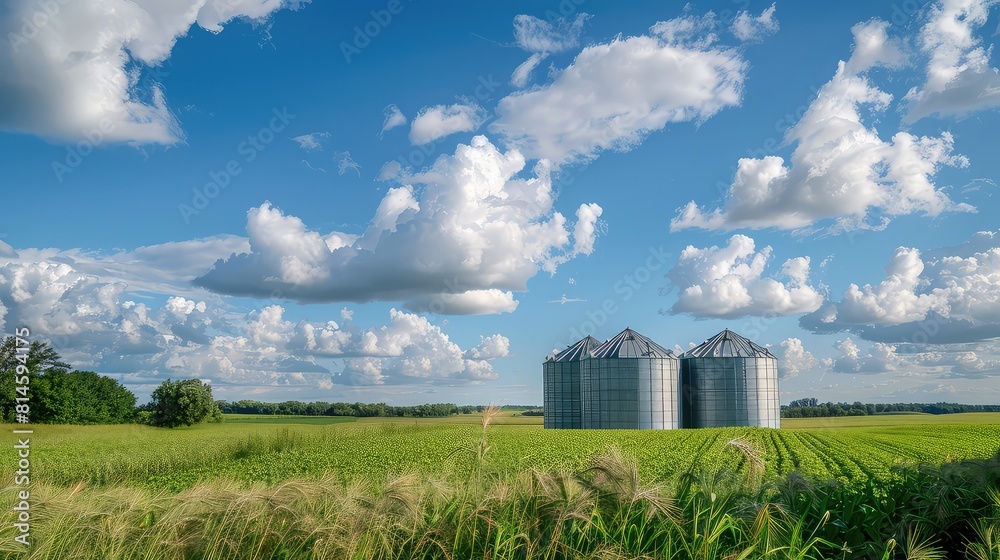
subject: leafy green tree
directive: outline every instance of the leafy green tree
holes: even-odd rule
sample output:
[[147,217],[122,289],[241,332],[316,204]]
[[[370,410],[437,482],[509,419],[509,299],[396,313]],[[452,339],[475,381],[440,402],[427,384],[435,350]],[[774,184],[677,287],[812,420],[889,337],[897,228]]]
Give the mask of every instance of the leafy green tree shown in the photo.
[[88,371],[67,371],[53,368],[46,371],[35,379],[32,388],[33,403],[32,418],[34,422],[45,423],[78,424],[109,424],[126,423],[134,418],[136,397],[116,380]]
[[[23,365],[27,367],[30,382],[28,391],[29,403],[33,412],[38,404],[35,400],[36,396],[32,386],[43,371],[65,372],[70,369],[69,365],[61,361],[57,352],[47,342],[35,341],[31,342],[23,362],[18,357],[16,338],[8,335],[0,344],[0,418],[6,421],[14,421],[14,408],[16,403],[15,384],[16,370],[18,365]],[[44,421],[32,412],[31,417],[32,422]]]
[[211,386],[198,379],[192,379],[173,381],[168,379],[153,391],[150,406],[152,410],[151,425],[173,428],[183,425],[189,426],[207,419],[221,418],[221,412],[216,412],[218,408],[213,399]]

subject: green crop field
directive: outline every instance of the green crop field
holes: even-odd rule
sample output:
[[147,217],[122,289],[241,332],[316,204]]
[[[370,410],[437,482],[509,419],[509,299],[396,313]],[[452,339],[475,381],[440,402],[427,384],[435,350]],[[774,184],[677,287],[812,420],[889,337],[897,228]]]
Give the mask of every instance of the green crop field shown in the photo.
[[890,415],[870,418],[802,419],[784,420],[784,429],[731,428],[663,431],[601,430],[542,430],[539,418],[506,413],[495,418],[486,435],[489,448],[482,465],[475,459],[482,432],[480,415],[428,419],[256,417],[236,414],[226,422],[169,430],[140,426],[37,426],[33,450],[38,480],[67,486],[82,481],[92,484],[134,484],[177,491],[198,481],[222,478],[245,482],[276,483],[288,478],[333,475],[346,482],[358,479],[375,480],[410,471],[461,479],[482,466],[498,473],[516,473],[528,469],[582,468],[591,457],[614,446],[637,458],[641,476],[656,481],[672,481],[689,470],[722,465],[739,470],[747,467],[731,441],[746,442],[761,454],[765,477],[775,478],[796,470],[813,479],[836,479],[846,483],[861,483],[870,478],[888,476],[894,464],[990,457],[1000,449],[1000,414]]
[[[141,426],[34,426],[31,451],[36,548],[31,558],[535,558],[717,558],[745,552],[748,558],[893,558],[926,540],[931,550],[968,551],[974,542],[986,547],[978,558],[1000,559],[1000,464],[995,457],[1000,449],[1000,414],[911,415],[783,420],[783,429],[735,428],[660,431],[600,430],[542,430],[540,418],[501,411],[484,431],[481,414],[442,418],[309,418],[230,415],[225,422],[170,430]],[[9,507],[0,513],[0,557],[21,558],[9,544],[13,515]],[[16,465],[13,448],[6,446],[0,460]],[[12,504],[16,500],[8,487],[1,495]],[[768,550],[770,541],[786,543]]]

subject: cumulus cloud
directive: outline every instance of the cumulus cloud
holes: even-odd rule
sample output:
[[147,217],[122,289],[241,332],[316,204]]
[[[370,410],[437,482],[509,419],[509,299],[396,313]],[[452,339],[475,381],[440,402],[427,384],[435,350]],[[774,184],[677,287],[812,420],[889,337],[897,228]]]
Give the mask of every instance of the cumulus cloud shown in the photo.
[[176,41],[196,24],[213,33],[221,32],[225,23],[237,18],[262,21],[284,6],[300,5],[278,0],[235,0],[220,2],[159,0],[139,3],[126,0],[104,0],[81,2],[53,2],[54,9],[45,12],[36,1],[14,0],[0,23],[0,30],[10,44],[0,52],[0,67],[5,69],[0,78],[0,128],[66,141],[116,142],[174,144],[183,138],[180,124],[168,106],[162,86],[147,79],[149,71],[167,60]]
[[649,34],[586,47],[550,84],[509,95],[500,101],[497,110],[498,117],[489,127],[530,158],[548,158],[557,163],[592,159],[603,150],[627,150],[639,143],[647,133],[662,129],[670,122],[705,121],[724,108],[739,105],[747,66],[739,53],[732,49],[714,45],[714,35],[702,30],[697,41],[677,31],[687,19],[680,18],[653,26]]
[[945,377],[979,379],[1000,375],[1000,350],[994,340],[981,343],[937,345],[897,345],[897,350],[902,357],[918,364],[931,374],[939,374]]
[[[278,296],[302,302],[333,301],[404,301],[418,309],[429,309],[435,300],[442,302],[441,312],[488,313],[513,310],[512,291],[526,291],[526,281],[541,270],[554,274],[559,265],[577,254],[573,248],[593,249],[592,232],[589,226],[577,228],[583,239],[575,239],[564,216],[552,209],[554,200],[549,165],[544,160],[535,164],[531,178],[518,178],[526,163],[518,151],[503,153],[480,135],[469,145],[459,145],[454,155],[440,157],[428,171],[407,178],[413,183],[388,190],[366,231],[359,237],[334,232],[324,235],[308,229],[302,221],[266,203],[248,213],[247,229],[250,250],[230,257],[196,280],[196,284],[224,294],[266,297]],[[600,215],[600,207],[587,205],[578,215],[586,222]]]
[[[420,316],[392,309],[388,326],[362,329],[353,324],[353,314],[345,308],[340,314],[341,322],[288,321],[280,304],[240,314],[224,305],[169,295],[161,305],[138,301],[122,281],[106,281],[63,262],[7,262],[0,266],[0,324],[29,325],[36,336],[50,338],[63,357],[78,367],[124,376],[125,382],[146,383],[173,376],[198,377],[240,386],[294,386],[317,387],[331,383],[331,368],[320,362],[331,357],[345,359],[345,383],[394,383],[420,378],[430,381],[446,379],[456,383],[497,378],[490,361],[509,355],[509,339],[498,334],[482,337],[479,344],[464,351],[439,329]],[[370,376],[357,376],[352,373],[363,366]]]
[[898,370],[905,362],[897,353],[894,345],[882,343],[876,343],[867,351],[862,351],[851,339],[848,338],[837,343],[836,347],[840,353],[833,361],[832,370],[839,373],[851,373],[870,374],[890,372]]
[[520,303],[515,300],[512,292],[495,289],[484,290],[471,290],[459,293],[425,294],[408,299],[402,305],[407,309],[420,312],[427,312],[450,315],[489,314],[512,313]]
[[330,137],[330,133],[326,132],[316,132],[297,136],[291,139],[300,145],[298,146],[304,150],[310,151],[320,149],[322,148],[322,142]]
[[404,125],[408,122],[407,118],[395,104],[391,104],[386,106],[383,112],[384,114],[384,122],[379,137],[381,138],[383,134],[387,131]]
[[514,34],[517,46],[526,51],[533,53],[528,59],[516,68],[511,78],[511,83],[516,87],[524,87],[530,80],[531,73],[549,54],[561,52],[578,46],[580,34],[589,15],[581,12],[571,21],[560,17],[554,24],[529,15],[519,15],[514,18]]
[[509,354],[509,349],[510,343],[508,338],[498,334],[487,337],[481,337],[481,343],[465,352],[465,354],[468,358],[486,360],[507,357]]
[[591,203],[582,205],[576,211],[577,222],[574,228],[574,254],[583,254],[588,255],[593,252],[597,234],[597,226],[598,220],[603,211],[599,205]]
[[677,302],[669,309],[672,314],[686,313],[698,317],[734,318],[749,315],[786,315],[814,311],[823,303],[823,297],[808,281],[810,268],[808,256],[786,260],[777,277],[786,278],[785,283],[763,274],[773,254],[770,246],[756,252],[754,239],[743,235],[733,235],[725,247],[712,246],[704,249],[688,246],[682,252],[676,264],[667,274],[667,278],[679,291]]
[[741,42],[761,42],[764,38],[777,32],[779,28],[779,22],[775,16],[776,4],[772,4],[769,8],[765,9],[761,14],[754,16],[745,11],[739,12],[733,22],[730,28],[732,32]]
[[889,141],[882,140],[877,131],[862,124],[862,109],[885,110],[893,97],[870,84],[865,73],[873,67],[895,67],[903,62],[901,46],[887,35],[887,23],[878,19],[854,26],[855,48],[850,60],[840,63],[834,78],[824,85],[799,122],[786,132],[785,143],[796,145],[789,165],[779,156],[739,159],[737,170],[722,207],[709,210],[700,207],[693,201],[687,204],[670,223],[673,231],[689,228],[728,230],[741,227],[794,229],[807,228],[818,222],[833,219],[831,231],[884,228],[892,217],[918,213],[933,217],[947,211],[971,211],[970,206],[953,202],[933,181],[941,166],[967,166],[967,159],[953,154],[953,137],[947,132],[938,137],[919,136],[900,131]]
[[379,385],[403,382],[410,380],[468,380],[481,381],[498,377],[488,360],[501,355],[486,355],[490,349],[506,348],[507,339],[498,334],[483,340],[480,345],[465,352],[437,327],[433,325],[424,317],[392,309],[390,313],[391,323],[378,329],[369,329],[361,335],[357,352],[365,357],[347,359],[344,372],[353,382],[365,385]]
[[16,251],[8,244],[0,240],[0,258],[6,257],[9,258],[15,258],[18,256]]
[[826,363],[830,370],[839,373],[853,373],[868,374],[895,373],[897,377],[956,379],[985,379],[1000,375],[1000,361],[995,341],[967,344],[895,344],[878,342],[863,348],[848,338],[835,344],[838,354]]
[[781,379],[790,379],[796,377],[801,373],[809,372],[818,368],[820,361],[809,351],[804,348],[802,341],[798,338],[788,338],[780,343],[779,360],[779,372]]
[[246,238],[229,235],[221,235],[206,238],[139,247],[135,249],[105,255],[77,249],[68,250],[27,248],[5,255],[0,255],[0,265],[31,265],[44,262],[52,266],[64,264],[81,273],[93,277],[104,283],[122,283],[127,286],[127,291],[134,293],[142,292],[181,295],[191,298],[204,298],[212,294],[208,291],[192,286],[192,280],[210,270],[216,261],[234,253],[245,252],[250,248]]
[[410,142],[414,145],[428,144],[446,136],[460,132],[472,132],[478,129],[485,121],[487,117],[486,110],[474,103],[459,103],[451,105],[438,105],[421,109],[413,120],[409,135]]
[[861,286],[852,283],[843,293],[840,300],[827,302],[820,309],[799,319],[802,326],[816,332],[832,332],[849,330],[866,339],[891,342],[946,343],[972,342],[1000,336],[1000,234],[981,231],[960,247],[930,251],[924,256],[917,249],[902,247],[896,249],[885,268],[885,278],[880,283]]
[[928,58],[925,83],[910,90],[905,97],[907,104],[904,122],[911,123],[930,115],[961,117],[980,110],[1000,107],[1000,72],[989,61],[993,47],[985,48],[976,33],[987,21],[991,7],[997,4],[999,0],[943,0],[930,7],[929,15],[918,39],[920,51]]

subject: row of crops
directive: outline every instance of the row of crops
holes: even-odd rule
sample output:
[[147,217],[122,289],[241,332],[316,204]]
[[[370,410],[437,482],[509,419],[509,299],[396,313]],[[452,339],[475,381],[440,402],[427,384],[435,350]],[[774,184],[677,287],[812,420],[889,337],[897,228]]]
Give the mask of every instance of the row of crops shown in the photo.
[[512,475],[528,470],[580,470],[596,455],[614,446],[636,459],[644,479],[672,482],[687,471],[726,469],[752,474],[759,469],[766,480],[797,471],[814,480],[836,479],[851,485],[893,476],[893,466],[899,463],[939,463],[948,459],[989,458],[1000,449],[1000,424],[894,426],[832,430],[779,430],[739,428],[663,431],[573,430],[543,430],[536,426],[489,426],[485,438],[479,425],[440,425],[356,424],[321,426],[206,425],[184,430],[166,431],[139,426],[89,427],[38,427],[33,448],[36,481],[65,485],[83,481],[99,485],[130,483],[179,491],[201,479],[225,478],[238,481],[274,483],[289,479],[333,474],[344,481],[383,480],[388,476],[413,471],[461,480],[477,470]]

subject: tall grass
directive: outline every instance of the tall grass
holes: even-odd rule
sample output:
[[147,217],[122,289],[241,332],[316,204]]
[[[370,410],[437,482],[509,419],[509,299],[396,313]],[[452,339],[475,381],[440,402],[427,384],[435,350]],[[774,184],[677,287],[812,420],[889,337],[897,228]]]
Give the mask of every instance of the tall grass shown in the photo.
[[[25,550],[13,540],[14,487],[0,490],[0,554],[3,558],[127,560],[320,559],[545,559],[605,558],[684,559],[963,558],[1000,560],[1000,454],[988,460],[973,460],[902,469],[889,481],[869,480],[865,486],[817,484],[795,472],[770,484],[762,471],[769,465],[757,444],[737,438],[723,448],[736,450],[732,467],[691,469],[668,481],[643,478],[636,457],[613,446],[592,457],[584,469],[525,469],[515,473],[491,468],[491,409],[482,417],[482,431],[467,449],[466,481],[446,473],[402,472],[374,482],[371,478],[345,479],[329,475],[309,479],[293,478],[275,484],[245,483],[224,479],[197,482],[178,493],[126,485],[115,487],[41,483],[32,488],[31,548]],[[260,454],[292,454],[313,443],[286,428],[268,436],[252,434],[231,444],[225,453],[248,457]],[[373,436],[390,437],[407,428],[389,424],[373,427]]]

